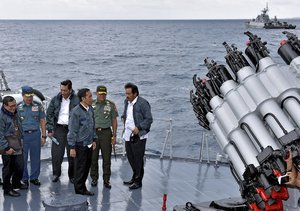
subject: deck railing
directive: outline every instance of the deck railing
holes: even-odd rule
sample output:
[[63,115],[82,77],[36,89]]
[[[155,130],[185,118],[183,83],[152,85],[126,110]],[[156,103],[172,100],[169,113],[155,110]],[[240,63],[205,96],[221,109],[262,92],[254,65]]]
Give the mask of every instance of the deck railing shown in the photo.
[[[164,156],[167,146],[169,146],[169,158],[172,159],[173,157],[173,149],[172,132],[173,127],[172,120],[172,119],[155,118],[154,121],[161,121],[168,122],[168,126],[166,130],[166,135],[163,144],[160,157],[162,159]],[[125,146],[125,142],[123,141],[122,140],[123,132],[124,132],[123,130],[120,134],[119,139],[117,140],[122,141],[122,156],[123,155],[124,157],[126,153]]]
[[[211,163],[212,160],[217,166],[220,162],[224,163],[228,163],[228,156],[225,154],[218,152],[212,152],[210,149],[209,144],[209,139],[214,141],[215,143],[216,141],[217,143],[215,134],[214,134],[210,132],[203,131],[202,136],[202,138],[200,144],[200,156],[199,160],[200,162],[204,162]],[[206,152],[206,157],[204,157],[205,155]],[[213,153],[213,156],[212,154]]]
[[173,148],[172,131],[173,127],[172,123],[172,119],[171,118],[169,119],[158,119],[162,121],[167,121],[169,122],[169,126],[167,130],[166,131],[166,136],[164,141],[163,146],[160,157],[162,159],[164,156],[165,150],[168,143],[169,145],[169,156],[171,160],[173,157]]
[[[173,121],[171,118],[169,119],[156,118],[155,121],[161,121],[168,124],[166,126],[164,139],[161,147],[158,154],[154,154],[153,156],[158,156],[162,159],[167,157],[169,159],[177,158],[183,159],[187,159],[197,161],[204,163],[205,162],[209,164],[214,163],[216,166],[220,163],[228,163],[228,156],[224,154],[219,151],[217,151],[212,147],[210,143],[217,142],[213,139],[216,139],[215,135],[211,132],[203,131],[200,140],[199,154],[199,158],[195,158],[175,157],[173,155]],[[125,145],[125,141],[122,140],[123,131],[120,131],[117,137],[117,141],[116,150],[117,155],[124,157],[126,154]],[[42,149],[42,159],[51,159],[51,142],[47,142],[45,146]]]
[[[214,151],[210,149],[209,141],[216,139],[215,135],[213,133],[209,132],[203,131],[202,136],[200,142],[200,151],[199,162],[205,162],[209,163],[214,162],[217,166],[220,162],[224,163],[228,163],[228,156],[219,152]],[[172,136],[173,128],[173,120],[171,119],[155,118],[154,120],[156,121],[160,121],[167,122],[166,135],[162,144],[162,146],[159,157],[162,159],[166,156],[167,152],[165,151],[169,150],[169,159],[173,159],[173,140]],[[122,156],[124,157],[126,154],[125,146],[125,142],[123,141],[122,140],[123,131],[122,131],[118,139],[118,143],[122,143]]]

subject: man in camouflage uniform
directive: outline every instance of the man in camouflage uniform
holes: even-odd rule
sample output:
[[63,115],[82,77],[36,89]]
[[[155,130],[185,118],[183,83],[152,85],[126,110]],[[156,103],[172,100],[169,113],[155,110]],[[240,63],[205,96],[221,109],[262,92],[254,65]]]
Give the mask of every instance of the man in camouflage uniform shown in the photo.
[[100,149],[103,161],[102,167],[103,171],[103,183],[106,188],[111,188],[110,180],[111,172],[111,161],[112,145],[115,145],[116,141],[117,124],[117,120],[118,114],[115,104],[111,101],[106,99],[107,92],[107,88],[104,86],[98,86],[96,90],[97,94],[97,99],[93,102],[92,107],[94,108],[95,128],[96,128],[97,140],[96,148],[93,152],[92,159],[90,174],[92,181],[91,186],[97,186],[99,175],[98,159],[99,157],[99,151]]

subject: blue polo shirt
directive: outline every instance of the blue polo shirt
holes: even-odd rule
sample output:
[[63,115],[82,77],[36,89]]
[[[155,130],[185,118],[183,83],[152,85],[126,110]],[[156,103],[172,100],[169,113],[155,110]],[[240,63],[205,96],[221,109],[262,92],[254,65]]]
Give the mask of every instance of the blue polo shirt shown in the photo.
[[45,118],[45,112],[43,106],[39,103],[33,101],[30,105],[26,105],[23,100],[20,104],[19,102],[17,109],[21,120],[23,131],[38,130],[40,129],[40,120]]

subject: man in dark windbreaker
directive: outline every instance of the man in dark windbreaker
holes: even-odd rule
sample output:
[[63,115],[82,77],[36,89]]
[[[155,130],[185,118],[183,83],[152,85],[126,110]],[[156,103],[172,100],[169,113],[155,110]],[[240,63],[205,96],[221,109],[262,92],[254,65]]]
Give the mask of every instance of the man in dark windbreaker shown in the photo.
[[129,189],[137,189],[142,187],[142,181],[144,173],[144,158],[146,142],[151,125],[153,121],[150,105],[148,101],[141,97],[139,95],[138,87],[130,82],[125,85],[125,91],[126,97],[124,111],[122,117],[124,124],[125,128],[123,138],[125,141],[125,145],[127,157],[132,169],[133,173],[132,177],[130,181],[123,181],[124,185],[129,185]]
[[61,166],[63,161],[65,150],[67,150],[68,162],[68,174],[70,182],[73,183],[74,181],[74,159],[69,155],[70,150],[67,143],[67,139],[69,119],[70,113],[75,106],[79,104],[79,100],[72,88],[72,83],[69,79],[61,82],[60,87],[60,92],[57,96],[53,97],[47,110],[46,117],[47,125],[46,123],[46,128],[48,131],[48,135],[50,138],[54,137],[58,142],[53,141],[51,149],[52,162],[53,176],[52,181],[56,183],[61,175]]
[[4,195],[8,195],[14,197],[20,196],[20,193],[13,189],[26,189],[29,187],[27,185],[20,183],[23,175],[24,161],[22,151],[22,129],[20,119],[17,113],[16,108],[16,102],[14,98],[10,96],[3,97],[3,104],[1,108],[0,115],[0,148],[2,156],[3,164],[2,173],[3,181],[3,185]]
[[92,153],[96,146],[96,140],[97,138],[95,128],[94,116],[94,112],[92,106],[91,106],[93,101],[92,94],[90,90],[85,88],[79,90],[77,95],[80,100],[80,103],[73,110],[70,117],[69,131],[67,136],[68,142],[70,149],[70,156],[74,158],[74,169],[75,167],[74,176],[74,185],[75,193],[78,194],[91,196],[95,194],[89,191],[88,191],[86,186],[86,182],[91,164],[92,158]]

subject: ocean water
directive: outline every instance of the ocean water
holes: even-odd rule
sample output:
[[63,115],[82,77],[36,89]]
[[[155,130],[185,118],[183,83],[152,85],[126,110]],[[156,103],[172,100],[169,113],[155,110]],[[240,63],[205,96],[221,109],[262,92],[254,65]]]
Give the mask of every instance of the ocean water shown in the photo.
[[[174,156],[195,158],[199,158],[200,145],[203,129],[199,126],[189,101],[189,92],[193,88],[192,79],[193,75],[204,76],[207,71],[203,61],[207,56],[221,64],[225,64],[225,50],[221,43],[225,41],[231,44],[235,43],[239,50],[244,51],[247,38],[243,33],[248,30],[260,36],[265,41],[272,57],[279,65],[284,66],[284,62],[277,54],[279,43],[284,37],[281,30],[247,29],[243,20],[147,21],[9,21],[1,20],[0,25],[0,67],[5,71],[10,88],[16,90],[25,85],[30,85],[39,90],[46,95],[52,97],[59,91],[59,85],[62,80],[71,79],[75,90],[85,87],[95,91],[97,85],[106,85],[108,89],[108,98],[116,103],[120,116],[123,110],[124,92],[124,84],[128,82],[137,83],[141,95],[151,103],[154,121],[146,149],[154,153],[160,153],[169,124],[167,120],[172,119],[173,127],[172,135]],[[288,20],[288,22],[296,24],[298,29],[290,30],[299,36],[300,20]],[[210,139],[210,150],[214,152],[219,151],[219,145]],[[119,118],[119,135],[121,134],[122,128],[121,120]]]

